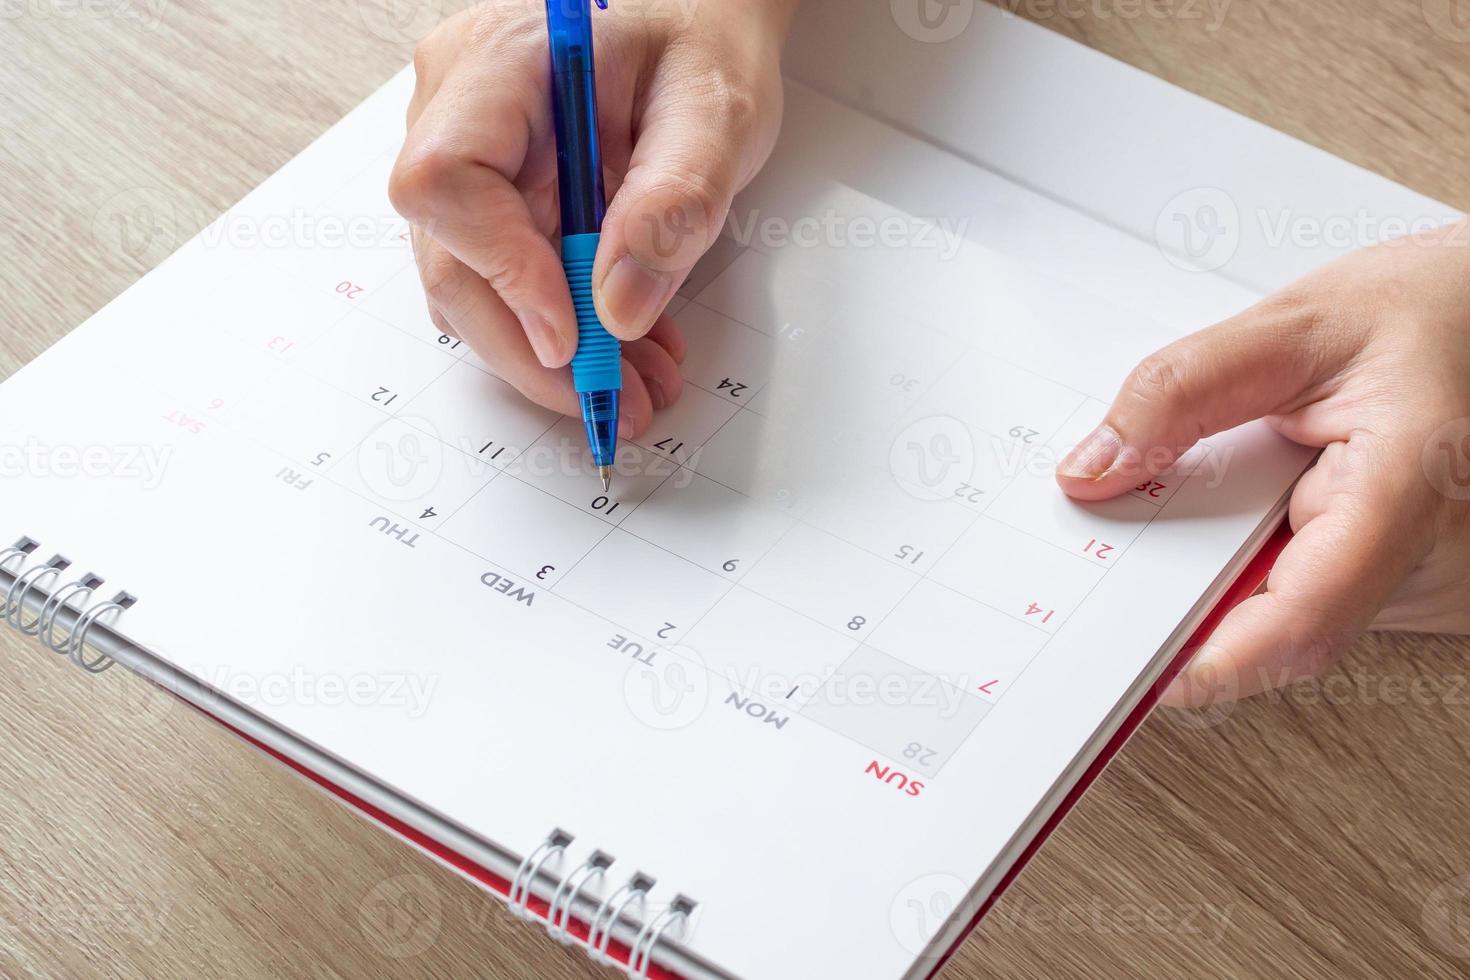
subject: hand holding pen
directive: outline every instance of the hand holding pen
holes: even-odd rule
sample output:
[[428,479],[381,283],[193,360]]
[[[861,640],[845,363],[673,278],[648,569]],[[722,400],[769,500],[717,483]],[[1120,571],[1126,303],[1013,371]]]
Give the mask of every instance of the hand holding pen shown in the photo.
[[[467,342],[499,375],[531,399],[570,416],[581,412],[569,365],[578,345],[577,315],[556,243],[562,234],[546,0],[503,0],[466,11],[443,22],[416,50],[417,85],[408,114],[409,133],[393,172],[389,191],[395,206],[412,224],[415,254],[436,327]],[[757,0],[721,5],[676,0],[630,3],[621,11],[615,7],[594,17],[596,86],[603,176],[609,199],[591,273],[591,294],[601,326],[622,342],[620,433],[634,437],[648,425],[652,412],[674,402],[681,390],[682,334],[662,312],[691,268],[718,235],[734,194],[752,178],[771,151],[781,118],[780,48],[795,0]],[[548,0],[554,6],[583,0]]]

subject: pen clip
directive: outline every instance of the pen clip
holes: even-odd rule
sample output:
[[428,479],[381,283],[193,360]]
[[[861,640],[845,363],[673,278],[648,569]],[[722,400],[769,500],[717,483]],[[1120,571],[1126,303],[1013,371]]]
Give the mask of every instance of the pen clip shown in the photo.
[[595,0],[596,4],[598,8],[604,10],[608,9],[608,0]]

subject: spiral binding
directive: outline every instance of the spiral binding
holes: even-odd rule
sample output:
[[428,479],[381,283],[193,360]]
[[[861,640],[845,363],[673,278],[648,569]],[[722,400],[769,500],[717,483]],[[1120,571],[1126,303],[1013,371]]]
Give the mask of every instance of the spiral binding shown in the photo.
[[[648,980],[656,949],[667,936],[683,936],[697,903],[682,893],[657,915],[647,918],[647,898],[657,880],[638,870],[615,890],[607,891],[588,922],[586,940],[577,939],[570,930],[575,903],[592,884],[605,882],[616,858],[601,850],[594,850],[588,858],[558,878],[544,917],[545,930],[560,943],[584,945],[593,961],[620,968],[632,980]],[[575,837],[558,827],[522,860],[510,882],[509,901],[512,913],[526,921],[540,918],[530,907],[533,884],[548,865],[564,855]],[[638,928],[624,965],[607,953],[616,927],[625,922]]]
[[[570,929],[578,899],[591,900],[587,890],[605,885],[616,858],[602,850],[594,850],[589,857],[558,878],[544,915],[544,927],[559,943],[583,945],[595,961],[621,968],[630,980],[648,980],[659,944],[684,935],[697,902],[682,893],[656,915],[649,917],[648,897],[657,880],[638,870],[616,889],[605,892],[588,923],[586,939],[578,939]],[[138,600],[122,590],[106,601],[92,601],[105,579],[91,572],[65,582],[62,578],[73,563],[58,553],[41,564],[29,565],[40,543],[24,536],[8,548],[0,549],[0,570],[12,576],[0,609],[4,622],[90,673],[101,673],[115,664],[111,657],[99,650],[88,653],[88,635],[95,625],[110,626]],[[564,857],[575,836],[557,827],[522,860],[511,880],[508,895],[511,912],[525,920],[543,918],[531,909],[535,884],[551,864]],[[608,953],[615,932],[621,924],[637,929],[623,964]],[[73,620],[70,631],[57,632],[65,617]],[[39,612],[27,614],[36,599],[40,600]]]
[[[88,635],[95,625],[111,626],[124,611],[136,603],[136,597],[120,590],[109,600],[88,604],[105,579],[91,572],[63,583],[62,577],[72,564],[66,557],[56,554],[42,564],[26,567],[40,544],[30,537],[22,537],[11,546],[0,551],[0,569],[12,575],[12,581],[5,593],[0,613],[6,623],[26,635],[35,636],[42,645],[90,673],[101,673],[114,665],[112,658],[97,650],[93,656],[88,654]],[[74,618],[71,629],[58,636],[59,618],[64,611]],[[33,601],[33,595],[41,600],[40,611],[28,617],[27,604]]]

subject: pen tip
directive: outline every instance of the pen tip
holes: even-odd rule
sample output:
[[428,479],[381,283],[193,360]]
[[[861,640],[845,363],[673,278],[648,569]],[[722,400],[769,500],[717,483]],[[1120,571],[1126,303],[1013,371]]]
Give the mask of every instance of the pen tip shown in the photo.
[[603,465],[598,468],[599,474],[604,492],[610,491],[612,466]]

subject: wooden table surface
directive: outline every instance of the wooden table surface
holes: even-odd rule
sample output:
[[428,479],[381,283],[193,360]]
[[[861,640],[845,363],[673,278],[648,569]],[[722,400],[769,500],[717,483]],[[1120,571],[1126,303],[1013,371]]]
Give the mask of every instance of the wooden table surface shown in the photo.
[[[947,977],[1453,977],[1470,975],[1470,644],[1463,640],[1383,635],[1365,640],[1328,679],[1204,718],[1159,713],[1147,724],[950,966]],[[587,977],[605,973],[507,916],[500,905],[122,670],[93,679],[5,633],[0,647],[0,975],[7,977]],[[247,4],[182,0],[0,0],[0,223],[4,262],[0,267],[0,373],[12,372],[136,279],[371,91],[408,58],[414,38],[461,0],[255,0]],[[1465,210],[1470,197],[1470,22],[1450,0],[1005,0],[1007,8]]]

